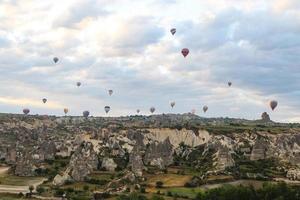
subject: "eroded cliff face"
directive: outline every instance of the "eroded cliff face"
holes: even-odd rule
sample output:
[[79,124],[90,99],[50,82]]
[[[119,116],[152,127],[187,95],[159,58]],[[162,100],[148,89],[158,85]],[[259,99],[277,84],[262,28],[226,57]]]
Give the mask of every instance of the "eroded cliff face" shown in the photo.
[[[188,165],[203,174],[214,173],[227,173],[229,168],[238,167],[244,161],[254,162],[273,158],[278,160],[278,165],[284,169],[287,176],[298,180],[298,170],[300,166],[300,132],[287,128],[283,131],[275,134],[267,131],[258,131],[253,128],[243,131],[222,133],[214,131],[213,127],[217,122],[208,131],[200,125],[188,128],[195,117],[169,118],[165,121],[166,115],[161,118],[139,118],[136,122],[130,118],[112,119],[103,119],[99,121],[95,119],[71,118],[38,119],[34,118],[25,119],[15,118],[3,121],[0,131],[0,137],[2,144],[0,151],[1,158],[14,167],[16,175],[24,176],[35,175],[35,171],[47,160],[55,159],[55,156],[71,156],[64,171],[57,175],[54,181],[55,184],[62,184],[63,180],[82,181],[96,170],[106,170],[110,171],[121,170],[130,170],[137,177],[143,176],[144,171],[151,167],[155,167],[160,171],[171,165]],[[176,128],[178,123],[187,124],[187,128]]]

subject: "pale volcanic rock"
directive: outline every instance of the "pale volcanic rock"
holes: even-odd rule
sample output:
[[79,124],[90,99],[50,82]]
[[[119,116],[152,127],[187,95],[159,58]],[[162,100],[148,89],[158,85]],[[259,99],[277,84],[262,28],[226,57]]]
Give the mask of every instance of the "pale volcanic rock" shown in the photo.
[[117,166],[117,165],[112,158],[103,158],[102,162],[101,167],[104,168],[109,171],[115,171],[115,170]]
[[150,133],[146,134],[145,133],[145,137],[149,138],[149,139],[162,142],[163,141],[167,138],[169,137],[170,143],[175,147],[173,148],[177,148],[181,142],[192,147],[200,145],[206,143],[209,139],[210,141],[211,136],[207,131],[199,130],[197,134],[199,135],[197,135],[191,130],[181,129],[183,130],[171,129],[164,128],[160,129],[148,129]]

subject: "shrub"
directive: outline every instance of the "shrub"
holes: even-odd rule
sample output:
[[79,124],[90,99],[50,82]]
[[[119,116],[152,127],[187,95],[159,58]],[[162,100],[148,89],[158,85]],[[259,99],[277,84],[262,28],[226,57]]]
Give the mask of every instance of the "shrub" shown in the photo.
[[88,185],[84,185],[83,188],[84,191],[88,191],[89,190],[89,186]]
[[156,188],[163,188],[163,184],[165,184],[161,181],[157,181],[156,184]]
[[140,189],[140,193],[146,193],[146,191],[145,187],[141,187]]
[[153,195],[151,198],[151,200],[163,200],[165,199],[161,196],[157,195]]
[[41,193],[45,192],[45,189],[42,187],[37,187],[36,192],[37,190],[38,194],[43,194]]

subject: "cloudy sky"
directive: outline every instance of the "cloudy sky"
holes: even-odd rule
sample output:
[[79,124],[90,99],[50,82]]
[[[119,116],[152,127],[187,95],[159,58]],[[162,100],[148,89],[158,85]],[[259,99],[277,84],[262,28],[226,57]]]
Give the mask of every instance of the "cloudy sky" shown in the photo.
[[[70,108],[70,115],[81,115],[83,110],[89,110],[93,116],[104,116],[104,105],[111,105],[110,116],[134,114],[138,107],[143,114],[149,114],[149,108],[155,105],[157,113],[184,113],[196,109],[198,115],[204,116],[201,109],[206,104],[209,108],[206,117],[235,117],[251,119],[258,119],[263,111],[267,111],[275,121],[300,122],[300,0],[181,0],[52,0],[0,0],[0,112],[21,113],[23,108],[27,107],[31,109],[31,113],[63,115],[63,107]],[[278,99],[279,105],[273,113],[267,105],[271,99]],[[190,53],[185,59],[181,54],[181,49],[186,47],[190,49]],[[171,110],[169,102],[175,100],[177,105]],[[174,27],[178,29],[173,37],[169,30]],[[107,89],[114,89],[114,94],[109,97]],[[54,65],[53,57],[58,57],[60,61]],[[40,100],[45,97],[49,100],[45,105]],[[77,81],[83,82],[80,88],[75,87]],[[234,82],[230,89],[227,85],[228,81]]]

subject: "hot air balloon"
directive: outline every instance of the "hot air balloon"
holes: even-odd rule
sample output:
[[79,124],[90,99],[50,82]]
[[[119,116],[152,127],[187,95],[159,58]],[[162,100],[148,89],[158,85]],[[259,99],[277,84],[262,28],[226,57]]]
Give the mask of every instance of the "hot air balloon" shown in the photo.
[[137,109],[136,112],[139,113],[140,113],[140,109]]
[[110,106],[105,106],[104,109],[107,114],[110,110]]
[[233,82],[228,82],[228,86],[231,87],[232,83]]
[[155,111],[155,107],[151,107],[150,110],[151,113],[154,113]]
[[172,28],[170,31],[173,36],[176,32],[176,28]]
[[208,106],[204,106],[203,109],[204,113],[206,113],[208,109]]
[[56,64],[59,60],[57,57],[54,57],[53,60]]
[[196,109],[192,109],[191,112],[193,114],[197,113],[196,112]]
[[26,115],[30,113],[30,110],[28,108],[24,108],[23,111],[24,114]]
[[81,86],[81,82],[77,82],[76,84],[78,88],[79,87]]
[[46,100],[48,99],[44,98],[42,99],[43,103],[46,103],[48,101]]
[[89,111],[84,111],[83,114],[83,116],[87,118],[89,115],[90,114]]
[[270,106],[273,111],[275,111],[273,110],[277,107],[278,103],[277,101],[273,100],[271,101],[270,102]]
[[110,89],[108,92],[110,96],[113,94],[113,90]]
[[69,110],[67,109],[69,108],[64,108],[64,110],[65,116],[67,114]]
[[189,53],[189,49],[187,48],[183,48],[181,52],[184,57],[186,57]]
[[176,104],[174,100],[173,102],[170,102],[170,106],[173,108],[175,105]]

